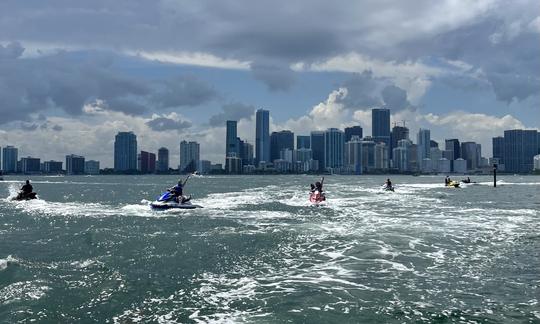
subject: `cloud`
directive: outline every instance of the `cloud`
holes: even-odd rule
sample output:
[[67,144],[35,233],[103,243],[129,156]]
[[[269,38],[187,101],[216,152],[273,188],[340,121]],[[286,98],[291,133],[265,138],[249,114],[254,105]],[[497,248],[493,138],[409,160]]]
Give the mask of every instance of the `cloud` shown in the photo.
[[405,109],[416,109],[410,103],[407,98],[407,94],[406,91],[394,85],[388,85],[381,91],[382,98],[386,107],[391,109],[394,111]]
[[236,120],[238,121],[242,119],[249,119],[254,115],[255,107],[251,105],[247,105],[242,103],[232,103],[222,106],[222,112],[219,113],[210,117],[209,122],[210,126],[223,126],[227,120]]
[[146,122],[146,125],[152,129],[152,130],[161,132],[166,131],[175,130],[179,133],[192,126],[191,122],[183,119],[183,118],[175,113],[171,113],[170,115],[166,116],[162,116],[156,115],[152,116],[152,119]]
[[0,60],[13,59],[15,59],[19,57],[23,54],[24,50],[24,49],[19,42],[11,42],[4,46],[3,47],[0,43]]
[[158,91],[153,95],[152,100],[163,107],[167,108],[174,107],[197,106],[205,103],[218,97],[217,92],[209,85],[195,76],[190,75],[188,76],[180,76],[170,80],[163,81],[160,83]]
[[265,83],[270,91],[285,91],[289,90],[292,86],[294,82],[295,78],[294,73],[288,66],[283,66],[268,64],[263,64],[255,63],[251,65],[252,73],[255,79],[259,80]]

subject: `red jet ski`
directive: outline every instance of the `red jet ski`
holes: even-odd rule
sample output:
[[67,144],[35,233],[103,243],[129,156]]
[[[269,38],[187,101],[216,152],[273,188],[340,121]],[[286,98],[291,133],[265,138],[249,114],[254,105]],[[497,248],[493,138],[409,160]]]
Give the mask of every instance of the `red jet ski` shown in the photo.
[[326,199],[324,193],[322,195],[319,191],[315,191],[310,193],[310,197],[309,198],[310,202],[314,204],[318,204],[325,201]]

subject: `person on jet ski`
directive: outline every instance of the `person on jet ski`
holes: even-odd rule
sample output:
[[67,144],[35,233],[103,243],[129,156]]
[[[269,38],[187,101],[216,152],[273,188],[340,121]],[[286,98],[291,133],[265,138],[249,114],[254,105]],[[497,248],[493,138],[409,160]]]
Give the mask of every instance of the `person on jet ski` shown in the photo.
[[446,176],[445,181],[445,185],[448,186],[448,185],[451,181],[449,177],[450,176]]
[[385,183],[386,188],[392,188],[392,183],[390,179],[388,178]]
[[190,197],[184,197],[183,192],[183,188],[185,185],[189,177],[184,181],[180,180],[176,183],[178,184],[168,190],[174,195],[175,202],[176,201],[180,203],[184,203],[190,200],[192,198]]
[[24,184],[21,188],[21,190],[20,188],[22,194],[27,195],[32,193],[33,192],[33,188],[29,180],[26,180],[25,186]]
[[311,184],[310,185],[310,191],[311,193],[315,192],[316,187],[315,186],[313,183]]
[[319,193],[323,194],[323,182],[321,181],[322,182],[317,181],[315,184],[315,191],[319,191]]

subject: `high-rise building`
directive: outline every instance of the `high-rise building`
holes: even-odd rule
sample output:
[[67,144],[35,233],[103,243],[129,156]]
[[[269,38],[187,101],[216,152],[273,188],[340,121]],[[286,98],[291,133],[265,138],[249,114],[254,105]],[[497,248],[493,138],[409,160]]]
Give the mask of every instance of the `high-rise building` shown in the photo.
[[25,174],[35,174],[40,173],[40,159],[38,158],[29,157],[25,157],[20,159],[20,171]]
[[254,152],[253,145],[247,142],[243,141],[239,141],[240,145],[240,157],[243,165],[253,165],[254,163],[253,156]]
[[180,162],[179,169],[180,173],[191,173],[196,171],[199,165],[200,157],[200,146],[198,142],[192,141],[189,142],[185,141],[181,141],[180,146]]
[[352,139],[352,136],[357,136],[361,139],[363,136],[363,130],[361,126],[353,126],[351,127],[347,127],[344,129],[345,139],[345,143],[348,142]]
[[527,173],[532,171],[533,169],[534,156],[538,153],[538,132],[535,130],[504,130],[504,153],[503,158],[506,172],[523,173]]
[[208,174],[210,172],[211,168],[211,161],[207,160],[201,160],[200,163],[200,172],[203,174]]
[[336,128],[330,128],[324,132],[324,163],[326,169],[338,169],[339,172],[343,166],[344,144],[344,132]]
[[226,120],[226,157],[229,156],[239,156],[238,138],[237,135],[237,121],[232,120],[228,120],[227,122]]
[[256,111],[256,131],[255,154],[255,162],[257,165],[262,161],[266,162],[266,163],[270,162],[270,142],[269,119],[269,111],[267,110],[260,109]]
[[158,149],[158,154],[157,171],[160,172],[167,172],[169,169],[169,151],[166,147],[162,147]]
[[344,162],[345,172],[353,174],[362,174],[362,141],[360,136],[354,135],[345,143],[344,156],[345,161]]
[[132,132],[120,132],[115,136],[114,151],[114,170],[117,171],[124,172],[137,171],[137,139],[136,135]]
[[438,142],[434,141],[435,140],[430,140],[430,148],[439,148],[439,146]]
[[148,152],[144,151],[141,151],[139,157],[140,161],[140,165],[139,170],[142,174],[155,173],[156,169],[156,155],[153,153]]
[[417,161],[422,161],[423,159],[430,158],[430,141],[431,143],[430,134],[430,130],[428,129],[424,129],[420,128],[418,132],[417,139],[418,153],[418,157]]
[[398,142],[401,140],[408,140],[409,138],[409,130],[407,127],[403,126],[397,126],[397,125],[392,128],[391,135],[390,155],[390,159],[393,159],[393,149],[398,147]]
[[226,173],[233,174],[239,174],[241,173],[243,168],[242,161],[239,157],[233,155],[226,157],[225,169]]
[[324,171],[326,167],[325,166],[325,160],[324,156],[325,146],[325,131],[312,131],[310,135],[310,144],[311,146],[313,159],[319,162],[319,171]]
[[18,150],[16,147],[11,146],[7,146],[2,149],[3,154],[2,155],[2,169],[4,173],[13,173],[17,172]]
[[461,154],[460,143],[458,139],[446,139],[445,142],[445,150],[453,151],[452,160],[455,160],[461,157]]
[[499,163],[504,163],[504,158],[503,160],[504,152],[504,137],[498,136],[500,137],[493,137],[492,140],[492,156],[493,158],[498,159]]
[[385,108],[376,108],[372,110],[372,139],[375,143],[384,142],[389,148],[390,144],[390,110]]
[[85,160],[84,156],[81,156],[72,154],[70,155],[66,155],[66,173],[69,175],[77,175],[84,174],[85,170]]
[[398,169],[399,171],[404,172],[410,171],[409,160],[409,154],[410,156],[409,150],[412,144],[409,139],[402,139],[397,142],[396,146],[393,150],[393,163],[394,168]]
[[284,149],[294,149],[294,133],[288,130],[284,130],[277,132],[273,132],[270,136],[270,159],[272,162],[277,159],[280,159],[280,152]]
[[52,161],[45,161],[43,164],[43,172],[51,174],[51,173],[56,174],[61,173],[62,171],[62,166],[63,162],[59,161],[55,161],[51,160]]
[[381,142],[375,144],[374,151],[375,157],[374,161],[375,165],[375,169],[382,170],[384,170],[388,168],[389,162],[389,158],[388,147],[385,143]]
[[462,142],[461,145],[461,158],[463,158],[467,163],[467,170],[473,171],[477,169],[479,164],[478,163],[479,158],[478,157],[478,148],[477,143],[473,142]]
[[100,162],[95,160],[87,160],[89,161],[85,161],[85,173],[91,175],[98,175],[100,171]]
[[362,164],[363,172],[368,172],[366,173],[372,172],[375,168],[375,149],[376,143],[370,138],[364,138],[361,142],[362,154],[361,152],[362,158]]
[[297,135],[297,141],[296,148],[298,149],[302,149],[302,148],[306,149],[310,149],[311,147],[310,142],[311,144],[310,137],[311,136]]

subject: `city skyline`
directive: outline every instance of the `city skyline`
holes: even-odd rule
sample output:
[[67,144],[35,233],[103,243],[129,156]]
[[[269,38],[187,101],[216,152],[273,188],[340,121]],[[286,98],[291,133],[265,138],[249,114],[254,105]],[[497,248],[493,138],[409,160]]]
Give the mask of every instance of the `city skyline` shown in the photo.
[[[225,3],[218,6],[206,1],[178,3],[160,0],[133,5],[125,0],[98,2],[59,2],[54,0],[30,4],[23,1],[6,2],[0,16],[0,146],[14,145],[27,155],[39,156],[46,160],[63,160],[65,154],[84,154],[102,163],[103,167],[113,167],[113,157],[104,149],[112,146],[117,131],[132,131],[137,134],[139,147],[148,152],[162,146],[169,146],[171,156],[179,156],[178,141],[198,141],[204,149],[200,158],[217,162],[221,160],[226,120],[238,120],[238,137],[248,139],[256,151],[256,109],[273,111],[268,123],[269,133],[286,129],[298,134],[309,135],[310,131],[361,126],[365,134],[371,134],[371,108],[390,108],[390,125],[404,121],[413,135],[421,128],[431,129],[431,137],[440,143],[449,137],[479,143],[484,151],[491,151],[492,138],[510,129],[538,129],[540,125],[540,54],[540,20],[537,3],[531,0],[515,2],[495,0],[477,2],[445,0],[431,3],[377,2],[348,2],[338,5],[319,1],[277,4],[273,2],[246,3],[235,7],[236,15],[231,15]],[[319,21],[337,22],[323,25]]]

